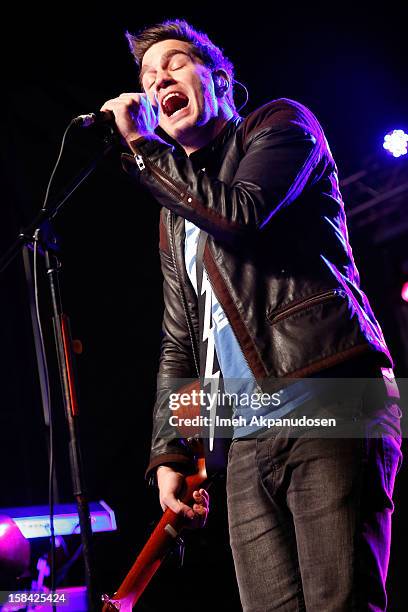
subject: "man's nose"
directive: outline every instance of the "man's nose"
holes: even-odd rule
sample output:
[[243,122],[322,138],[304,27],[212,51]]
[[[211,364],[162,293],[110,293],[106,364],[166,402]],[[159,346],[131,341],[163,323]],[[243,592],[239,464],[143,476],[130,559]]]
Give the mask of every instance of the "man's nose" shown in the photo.
[[156,80],[155,93],[158,95],[161,89],[164,89],[175,83],[174,79],[166,72],[162,72],[162,73],[157,75]]
[[166,70],[162,70],[162,71],[157,73],[156,77],[156,81],[153,93],[155,102],[155,106],[159,107],[159,94],[161,89],[165,89],[175,83],[175,81],[169,74]]

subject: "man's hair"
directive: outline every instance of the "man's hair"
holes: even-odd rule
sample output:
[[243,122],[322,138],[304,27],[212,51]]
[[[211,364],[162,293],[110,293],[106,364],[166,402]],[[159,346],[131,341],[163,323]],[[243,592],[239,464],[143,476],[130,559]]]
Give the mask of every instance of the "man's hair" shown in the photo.
[[163,22],[146,28],[134,35],[126,31],[126,36],[132,53],[140,70],[143,57],[147,50],[153,45],[164,40],[172,39],[184,41],[190,44],[190,50],[192,55],[213,71],[222,70],[227,74],[230,84],[226,98],[232,110],[236,112],[233,96],[234,70],[233,64],[224,54],[221,48],[217,47],[209,38],[207,34],[199,31],[194,28],[184,20],[168,20]]

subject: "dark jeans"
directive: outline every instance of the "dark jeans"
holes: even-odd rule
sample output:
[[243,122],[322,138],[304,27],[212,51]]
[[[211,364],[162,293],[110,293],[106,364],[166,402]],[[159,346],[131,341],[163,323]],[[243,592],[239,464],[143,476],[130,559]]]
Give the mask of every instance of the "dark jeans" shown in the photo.
[[[392,499],[395,477],[402,462],[401,445],[400,412],[398,407],[366,393],[361,401],[345,400],[336,403],[336,414],[341,413],[361,424],[362,434],[354,437],[312,437],[306,432],[295,434],[289,429],[252,439],[234,440],[229,451],[227,479],[227,494],[230,540],[242,605],[244,612],[295,611],[325,612],[386,611],[387,599],[385,586],[390,550]],[[332,412],[332,406],[309,406],[311,413],[326,416]]]

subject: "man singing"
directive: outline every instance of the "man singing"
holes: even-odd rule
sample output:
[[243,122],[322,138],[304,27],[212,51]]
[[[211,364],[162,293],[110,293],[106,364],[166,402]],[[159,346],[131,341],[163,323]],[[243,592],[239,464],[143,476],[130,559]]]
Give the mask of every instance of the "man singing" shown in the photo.
[[[277,389],[276,380],[290,377],[292,384],[283,384],[279,413],[340,414],[363,424],[363,435],[336,437],[293,435],[285,429],[269,435],[235,429],[228,457],[227,496],[230,539],[243,610],[249,612],[289,611],[331,612],[386,609],[386,578],[390,546],[390,530],[394,481],[401,462],[401,432],[391,357],[366,295],[362,292],[348,239],[343,202],[338,188],[337,169],[321,127],[309,109],[289,99],[272,100],[243,118],[235,111],[233,66],[218,47],[184,21],[175,20],[150,27],[128,39],[139,68],[143,93],[125,93],[105,103],[101,110],[113,112],[117,128],[133,154],[123,155],[125,168],[160,203],[160,253],[164,284],[164,319],[149,475],[156,474],[162,508],[169,507],[190,517],[193,524],[204,524],[209,507],[205,490],[195,491],[192,509],[177,499],[186,473],[192,469],[193,456],[187,440],[164,435],[162,424],[168,414],[167,393],[171,380],[203,377],[211,357],[225,380],[243,381],[253,389]],[[358,376],[377,380],[381,393],[363,393],[360,399],[321,394],[313,383],[318,377],[331,378]],[[200,314],[199,300],[204,291],[210,307],[210,325]],[[206,364],[202,362],[204,338],[207,346]]]

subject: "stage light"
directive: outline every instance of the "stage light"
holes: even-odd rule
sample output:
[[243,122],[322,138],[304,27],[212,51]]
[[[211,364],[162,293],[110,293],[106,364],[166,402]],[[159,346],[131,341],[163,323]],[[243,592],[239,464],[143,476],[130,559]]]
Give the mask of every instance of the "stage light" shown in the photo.
[[395,157],[399,157],[407,154],[407,150],[408,136],[402,129],[397,129],[392,131],[385,135],[384,139],[383,148],[387,150],[389,153]]
[[405,282],[402,287],[401,294],[402,299],[407,302],[408,302],[408,282]]
[[29,568],[30,561],[30,542],[24,537],[16,523],[8,516],[0,514],[0,581],[5,578],[16,578]]

